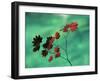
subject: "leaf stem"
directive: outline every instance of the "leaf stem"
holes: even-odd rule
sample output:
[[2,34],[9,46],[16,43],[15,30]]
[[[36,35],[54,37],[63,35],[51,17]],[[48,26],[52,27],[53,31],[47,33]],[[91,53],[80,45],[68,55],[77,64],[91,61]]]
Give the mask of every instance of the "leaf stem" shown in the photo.
[[[65,50],[65,52],[67,60],[72,67],[72,64],[70,60],[69,59],[67,50]],[[65,39],[66,47],[67,49],[68,47],[67,48],[68,43],[67,45],[67,39]],[[63,36],[66,38],[68,38],[69,32],[68,32],[67,36]]]
[[69,62],[69,63],[72,67],[72,64],[68,58],[66,59],[65,57],[61,56],[60,57],[68,62]]

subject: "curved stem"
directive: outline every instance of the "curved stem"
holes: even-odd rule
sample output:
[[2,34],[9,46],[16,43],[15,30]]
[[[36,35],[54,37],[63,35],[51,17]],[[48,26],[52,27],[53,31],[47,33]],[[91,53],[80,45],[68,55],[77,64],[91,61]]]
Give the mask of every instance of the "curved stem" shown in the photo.
[[63,59],[66,60],[66,58],[62,56],[59,56]]
[[72,67],[72,64],[68,58],[67,59],[67,60]]
[[68,58],[66,59],[65,57],[61,56],[62,59],[67,60],[67,63],[68,61],[71,66],[72,66],[72,64]]
[[[65,52],[67,59],[67,60],[72,67],[72,64],[70,60],[69,59],[67,50]],[[67,48],[67,39],[65,39],[66,47]],[[68,38],[69,32],[68,33],[66,37],[65,35],[65,38]]]

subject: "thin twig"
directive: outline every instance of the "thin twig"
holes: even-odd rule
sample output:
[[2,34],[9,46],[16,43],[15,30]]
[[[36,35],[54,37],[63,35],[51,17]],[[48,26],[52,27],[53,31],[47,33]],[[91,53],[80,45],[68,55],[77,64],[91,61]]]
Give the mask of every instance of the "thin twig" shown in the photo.
[[[69,59],[67,50],[66,49],[65,53],[68,61],[71,66],[72,66],[72,64],[70,60]],[[67,49],[67,39],[65,39],[66,47]],[[69,31],[66,37],[64,36],[66,38],[68,38]]]
[[68,62],[69,62],[70,65],[72,66],[72,65],[69,59],[68,58],[66,59],[65,57],[61,56],[60,57]]
[[62,56],[59,56],[63,59],[66,60],[66,58]]
[[70,64],[72,67],[72,64],[68,58],[67,59],[67,60]]

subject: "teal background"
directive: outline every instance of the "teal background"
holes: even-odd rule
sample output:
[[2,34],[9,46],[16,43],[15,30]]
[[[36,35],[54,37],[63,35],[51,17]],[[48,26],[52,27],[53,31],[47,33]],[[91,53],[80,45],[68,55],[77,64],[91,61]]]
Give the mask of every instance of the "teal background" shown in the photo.
[[[42,49],[42,44],[45,43],[47,37],[55,34],[55,32],[60,31],[58,30],[62,28],[67,24],[69,24],[73,22],[77,22],[78,23],[78,27],[77,31],[66,33],[60,32],[60,39],[55,41],[54,44],[54,46],[58,46],[60,47],[61,55],[64,57],[66,57],[66,53],[63,51],[67,51],[68,53],[69,60],[71,61],[72,65],[72,66],[76,66],[89,65],[89,33],[89,15],[81,15],[67,14],[45,13],[40,13],[26,12],[25,15],[25,68],[31,68],[48,67],[57,67],[66,66],[70,66],[70,64],[65,60],[60,57],[59,58],[55,58],[50,62],[48,62],[48,59],[51,54],[50,52],[47,57],[43,58],[41,54]],[[33,37],[37,36],[35,35],[41,35],[43,37],[43,41],[42,41],[40,50],[36,52],[33,52],[32,49],[33,49],[32,42]],[[66,38],[67,40],[67,48],[66,45]],[[51,51],[53,50],[52,48]],[[68,38],[67,36],[68,34]]]

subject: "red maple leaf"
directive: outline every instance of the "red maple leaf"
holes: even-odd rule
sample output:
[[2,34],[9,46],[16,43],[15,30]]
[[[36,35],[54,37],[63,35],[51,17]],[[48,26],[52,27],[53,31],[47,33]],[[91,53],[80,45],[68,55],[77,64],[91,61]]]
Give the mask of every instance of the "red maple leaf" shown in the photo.
[[55,34],[55,38],[58,39],[59,39],[60,35],[59,32],[56,32]]
[[69,29],[65,27],[63,30],[63,32],[67,32],[68,30]]
[[54,50],[55,52],[59,52],[59,47],[55,47]]
[[56,57],[60,57],[60,52],[57,52],[55,56]]
[[52,45],[55,39],[55,37],[52,37],[49,42],[49,44],[47,48],[48,48],[48,50],[52,48]]
[[53,56],[50,56],[48,60],[50,62],[53,60]]
[[69,24],[69,27],[72,32],[76,30],[78,25],[77,22],[72,22],[74,23]]

